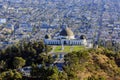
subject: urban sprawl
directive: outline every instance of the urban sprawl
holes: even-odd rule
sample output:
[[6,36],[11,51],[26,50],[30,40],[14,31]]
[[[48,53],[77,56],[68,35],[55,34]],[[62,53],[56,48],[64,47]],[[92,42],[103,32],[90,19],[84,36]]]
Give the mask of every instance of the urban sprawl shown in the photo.
[[117,42],[120,42],[120,1],[118,0],[0,0],[0,48],[4,48],[7,45],[15,43],[21,41],[25,40],[27,41],[38,40],[43,39],[46,34],[50,34],[51,36],[55,36],[55,34],[59,33],[60,30],[65,26],[71,28],[71,29],[74,33],[76,36],[74,37],[78,37],[83,34],[84,35],[90,40],[93,41],[98,39],[98,38],[105,41],[110,40]]

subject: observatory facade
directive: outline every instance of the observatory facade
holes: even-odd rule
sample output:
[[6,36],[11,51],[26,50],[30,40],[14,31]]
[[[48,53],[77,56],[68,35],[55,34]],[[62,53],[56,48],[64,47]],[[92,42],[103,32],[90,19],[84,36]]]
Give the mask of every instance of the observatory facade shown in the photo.
[[63,28],[57,36],[58,37],[55,37],[51,38],[51,36],[47,34],[48,35],[45,35],[44,43],[47,45],[82,45],[87,46],[88,44],[86,38],[86,36],[85,35],[81,35],[79,39],[76,39],[74,34],[70,28],[66,27],[64,28]]

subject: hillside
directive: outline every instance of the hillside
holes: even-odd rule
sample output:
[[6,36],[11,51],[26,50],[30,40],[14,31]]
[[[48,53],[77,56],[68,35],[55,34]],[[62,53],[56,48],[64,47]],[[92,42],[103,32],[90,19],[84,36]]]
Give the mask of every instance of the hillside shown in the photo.
[[[103,48],[98,48],[100,49],[94,49],[83,51],[69,53],[69,54],[65,56],[65,60],[67,67],[65,67],[65,70],[70,78],[72,79],[70,80],[75,80],[75,78],[79,80],[120,80],[120,66],[119,68],[117,63],[116,65],[116,58],[119,56],[117,55],[111,51],[108,50]],[[72,74],[72,78],[71,76]]]
[[[102,47],[97,49],[81,49],[81,46],[79,52],[78,50],[74,50],[74,51],[67,54],[66,53],[63,59],[64,59],[63,65],[62,66],[57,63],[58,64],[54,63],[56,60],[60,59],[58,56],[54,57],[49,54],[46,54],[51,50],[51,46],[48,46],[44,45],[44,43],[40,41],[41,42],[23,43],[22,46],[19,44],[17,44],[0,51],[0,80],[120,80],[120,52],[118,52],[118,53],[111,50],[106,49]],[[30,75],[30,77],[26,76],[20,71],[19,70],[24,68],[26,67],[30,67],[31,65]]]

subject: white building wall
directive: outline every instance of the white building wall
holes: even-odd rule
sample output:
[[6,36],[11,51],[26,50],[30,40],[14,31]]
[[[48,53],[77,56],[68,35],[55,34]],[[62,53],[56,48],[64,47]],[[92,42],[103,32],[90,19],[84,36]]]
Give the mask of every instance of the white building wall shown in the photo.
[[61,44],[65,45],[63,44],[68,45],[82,45],[87,46],[87,40],[83,39],[85,40],[69,40],[65,39],[59,40],[54,40],[46,39],[44,40],[45,44],[52,45],[63,45]]
[[46,39],[44,40],[45,44],[52,45],[60,45],[61,44],[60,40],[52,40]]

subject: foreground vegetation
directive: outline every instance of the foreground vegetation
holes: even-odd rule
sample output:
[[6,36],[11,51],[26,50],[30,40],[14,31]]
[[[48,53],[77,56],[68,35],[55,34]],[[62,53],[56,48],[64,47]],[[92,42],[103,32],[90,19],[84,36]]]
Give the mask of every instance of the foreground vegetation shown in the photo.
[[[0,51],[0,79],[4,80],[8,79],[6,80],[10,80],[19,79],[19,78],[23,80],[22,78],[22,74],[17,71],[17,70],[25,66],[31,66],[33,64],[40,64],[44,63],[46,64],[50,64],[54,62],[54,60],[51,56],[47,54],[50,50],[51,51],[52,48],[49,46],[43,45],[45,44],[41,41],[37,42],[32,42],[26,43],[28,42],[23,43],[19,43],[8,47],[5,49]],[[15,74],[18,77],[14,77]],[[17,72],[17,75],[16,73]]]
[[64,70],[67,74],[68,78],[72,80],[77,80],[75,79],[80,80],[119,80],[120,78],[120,66],[119,68],[120,62],[120,55],[119,53],[117,54],[112,51],[109,50],[104,48],[99,48],[97,49],[81,50],[82,51],[74,52],[70,53],[65,56],[65,62],[66,66],[64,66]]
[[[108,49],[101,47],[97,49],[85,49],[81,47],[77,46],[73,48],[73,52],[69,52],[69,53],[65,55],[64,60],[65,60],[64,64],[62,68],[64,70],[60,71],[53,63],[55,60],[55,58],[52,58],[51,55],[48,55],[48,52],[51,51],[51,47],[50,46],[46,46],[42,41],[38,42],[32,42],[26,43],[16,44],[5,49],[0,51],[0,80],[35,80],[33,79],[42,80],[120,80],[120,52]],[[23,76],[23,74],[17,70],[23,67],[25,66],[32,66],[31,75],[30,77]],[[69,48],[70,50],[70,46],[65,46],[67,47],[66,51],[68,51]],[[39,64],[41,64],[41,67],[38,67]],[[57,47],[55,48],[59,48],[61,47]]]

